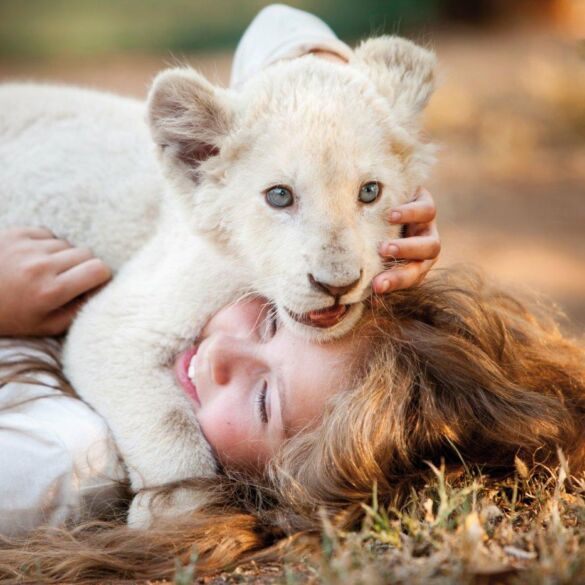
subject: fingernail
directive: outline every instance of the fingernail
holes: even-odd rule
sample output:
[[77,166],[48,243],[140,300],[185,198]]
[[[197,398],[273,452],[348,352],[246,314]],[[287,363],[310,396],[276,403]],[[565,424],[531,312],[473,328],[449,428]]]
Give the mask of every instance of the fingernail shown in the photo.
[[386,255],[396,257],[398,254],[399,250],[398,246],[394,244],[391,244],[386,247]]
[[399,222],[402,216],[401,212],[397,211],[392,211],[390,215],[390,221],[393,222]]

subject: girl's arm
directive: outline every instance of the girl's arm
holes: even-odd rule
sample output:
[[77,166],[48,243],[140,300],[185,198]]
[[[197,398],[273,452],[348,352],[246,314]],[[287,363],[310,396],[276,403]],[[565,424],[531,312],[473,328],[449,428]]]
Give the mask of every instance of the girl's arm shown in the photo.
[[290,59],[312,52],[332,53],[347,61],[351,58],[352,52],[351,48],[339,39],[327,24],[314,15],[301,10],[280,4],[273,4],[262,9],[247,28],[238,45],[234,58],[230,82],[230,87],[237,88],[266,67],[282,59]]

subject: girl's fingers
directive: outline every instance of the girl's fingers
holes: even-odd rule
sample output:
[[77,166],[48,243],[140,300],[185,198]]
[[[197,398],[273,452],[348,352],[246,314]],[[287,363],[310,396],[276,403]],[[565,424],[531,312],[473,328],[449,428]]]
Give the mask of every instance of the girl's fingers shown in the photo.
[[53,238],[51,239],[46,239],[38,240],[34,243],[35,249],[41,250],[47,254],[51,254],[59,252],[67,249],[72,247],[67,241]]
[[374,292],[380,294],[411,287],[421,282],[436,261],[441,249],[440,242],[435,220],[436,214],[436,208],[431,194],[425,188],[418,188],[414,201],[399,206],[391,210],[387,219],[393,224],[402,224],[407,226],[407,237],[387,241],[382,244],[379,251],[381,256],[387,259],[400,259],[410,261],[392,267],[379,274],[373,279],[372,286]]
[[441,246],[438,234],[434,235],[418,236],[396,240],[391,240],[382,245],[380,249],[380,255],[385,258],[394,259],[421,260],[436,259],[440,252]]
[[58,314],[53,315],[45,321],[39,327],[39,333],[43,335],[54,336],[63,333],[68,329],[76,314],[77,310],[66,310],[59,310]]
[[56,274],[59,274],[76,266],[94,257],[92,253],[88,248],[68,248],[57,252],[51,256],[51,262],[55,269]]
[[40,240],[49,239],[55,239],[55,235],[49,230],[45,228],[29,227],[23,228],[17,228],[18,233],[24,237]]
[[63,333],[68,329],[80,308],[84,303],[86,299],[80,298],[72,301],[66,305],[50,313],[44,321],[39,327],[38,333],[44,335],[49,335],[53,336]]
[[60,301],[57,306],[66,304],[78,296],[103,284],[109,280],[112,276],[111,271],[104,262],[97,258],[91,258],[63,272],[56,277],[56,290],[59,295]]
[[436,216],[436,208],[430,192],[421,187],[417,192],[415,200],[411,202],[401,205],[391,210],[388,216],[389,222],[393,224],[428,223],[434,220]]
[[415,223],[405,224],[406,229],[404,234],[401,238],[408,238],[422,236],[433,236],[439,238],[436,219],[428,223]]
[[414,201],[392,209],[388,217],[390,224],[428,223],[435,219],[436,215],[436,209],[434,204],[422,201]]
[[382,294],[411,287],[419,283],[424,277],[433,265],[433,261],[428,260],[426,261],[413,261],[401,266],[398,266],[383,272],[376,276],[373,280],[373,291],[378,294]]

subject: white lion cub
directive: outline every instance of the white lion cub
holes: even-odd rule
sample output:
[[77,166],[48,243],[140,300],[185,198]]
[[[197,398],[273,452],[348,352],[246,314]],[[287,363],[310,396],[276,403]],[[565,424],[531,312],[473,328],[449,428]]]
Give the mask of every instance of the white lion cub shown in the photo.
[[[134,492],[214,471],[214,461],[186,397],[175,382],[170,363],[192,343],[211,314],[244,293],[255,292],[272,299],[285,325],[313,339],[341,336],[356,323],[373,276],[382,270],[377,245],[389,235],[385,211],[407,200],[427,174],[432,149],[419,138],[418,117],[433,89],[434,54],[395,36],[364,41],[348,65],[332,63],[309,56],[272,65],[237,92],[215,87],[191,69],[173,69],[158,75],[147,102],[148,125],[159,152],[160,168],[149,150],[141,103],[75,89],[11,85],[0,92],[0,225],[41,223],[74,243],[91,246],[96,254],[120,270],[114,280],[85,306],[68,335],[64,356],[66,372],[80,396],[107,419],[126,464]],[[145,497],[133,502],[129,522],[144,526],[150,519]]]

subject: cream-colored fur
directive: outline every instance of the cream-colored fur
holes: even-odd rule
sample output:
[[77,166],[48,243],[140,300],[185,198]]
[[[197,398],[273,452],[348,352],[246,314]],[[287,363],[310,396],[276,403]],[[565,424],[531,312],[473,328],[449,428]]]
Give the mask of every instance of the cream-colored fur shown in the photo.
[[0,85],[0,228],[9,226],[46,225],[59,235],[78,245],[88,246],[115,271],[139,249],[154,231],[158,217],[163,183],[148,128],[144,122],[144,104],[138,101],[82,89],[32,84]]
[[[175,356],[193,342],[209,316],[239,296],[252,292],[272,298],[285,324],[305,336],[323,340],[346,333],[360,316],[360,302],[369,294],[371,278],[383,268],[377,251],[379,242],[398,233],[384,220],[387,209],[410,198],[427,173],[432,152],[419,138],[417,119],[433,88],[434,55],[401,38],[383,37],[362,43],[349,66],[318,60],[314,55],[272,65],[237,92],[215,87],[191,69],[176,69],[161,73],[154,82],[145,111],[161,165],[157,165],[144,119],[144,104],[113,96],[69,88],[13,85],[0,89],[0,226],[42,224],[79,245],[88,245],[119,272],[112,282],[85,306],[68,334],[64,357],[66,373],[81,396],[107,419],[128,468],[134,491],[214,471],[213,457],[201,434],[188,400],[175,382],[171,365]],[[326,330],[303,326],[289,316],[287,310],[300,314],[332,305],[332,297],[312,284],[309,276],[337,287],[359,278],[359,284],[340,300],[352,306],[342,322]],[[262,192],[282,183],[294,191],[295,205],[282,209],[269,207]],[[370,205],[357,201],[361,184],[376,180],[384,185],[382,196]],[[143,500],[134,500],[130,522],[142,526],[150,520]]]

